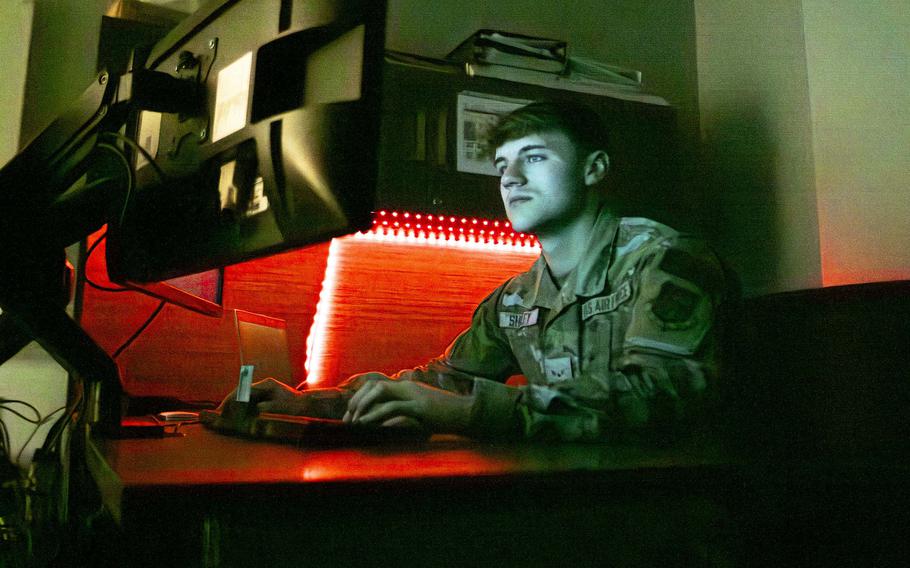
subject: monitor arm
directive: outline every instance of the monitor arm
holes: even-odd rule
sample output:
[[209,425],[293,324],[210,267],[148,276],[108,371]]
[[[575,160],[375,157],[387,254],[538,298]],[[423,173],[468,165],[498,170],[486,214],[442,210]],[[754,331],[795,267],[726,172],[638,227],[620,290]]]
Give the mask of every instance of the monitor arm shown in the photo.
[[138,68],[131,63],[128,71],[119,78],[103,71],[77,100],[0,170],[0,350],[0,365],[14,355],[31,340],[35,340],[65,369],[86,385],[86,392],[98,392],[87,415],[102,428],[118,430],[123,412],[123,390],[118,369],[114,361],[65,311],[69,296],[64,248],[88,236],[113,218],[111,213],[123,204],[125,183],[123,171],[73,188],[77,181],[102,162],[97,140],[102,133],[119,131],[134,111],[188,112],[197,110],[201,103],[201,87],[196,81]]

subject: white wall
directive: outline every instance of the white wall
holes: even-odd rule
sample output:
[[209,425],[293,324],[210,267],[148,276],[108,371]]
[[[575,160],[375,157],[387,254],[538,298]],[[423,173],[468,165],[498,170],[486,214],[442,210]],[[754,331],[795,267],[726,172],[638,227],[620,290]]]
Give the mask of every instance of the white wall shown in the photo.
[[[6,0],[0,4],[0,63],[3,74],[0,88],[0,162],[4,163],[16,153],[19,145],[26,143],[69,103],[82,93],[94,76],[100,18],[108,0],[40,0],[36,1]],[[66,399],[67,379],[65,371],[34,342],[0,367],[0,398],[24,400],[35,406],[44,418],[63,406]],[[28,464],[35,448],[43,443],[46,432],[53,422],[49,421],[35,433],[35,427],[10,413],[0,411],[0,416],[10,431],[12,457],[16,458],[25,441],[31,436],[31,442],[22,452],[21,463]],[[22,406],[15,406],[16,411],[29,414]]]
[[22,118],[21,143],[26,142],[43,130],[57,115],[82,94],[95,78],[101,17],[110,2],[106,0],[36,0],[25,87],[25,112]]
[[743,280],[744,292],[751,294],[821,286],[821,272],[807,72],[800,0],[696,0],[699,99],[703,147],[704,180],[708,189],[709,206],[714,208],[713,240]]
[[845,1],[809,0],[696,0],[699,95],[705,176],[711,202],[717,209],[713,238],[743,278],[747,294],[820,286],[910,278],[910,119],[910,11],[906,0]]
[[28,54],[28,47],[32,21],[33,4],[29,1],[21,0],[8,0],[0,4],[0,73],[0,164],[5,164],[17,151],[19,139],[19,126],[24,98],[24,91]]
[[803,0],[803,6],[812,126],[823,279],[825,285],[910,278],[910,4],[905,0],[840,0],[836,2],[821,0]]
[[[4,164],[15,155],[18,149],[20,125],[24,101],[29,42],[31,33],[34,7],[31,1],[11,0],[0,4],[0,60],[2,64],[2,79],[0,85],[0,164]],[[37,344],[32,343],[0,368],[0,398],[22,400],[34,405],[44,418],[65,404],[66,392],[66,373]],[[22,449],[21,464],[30,462],[34,448],[42,443],[53,418],[40,428],[26,422],[10,412],[0,411],[0,418],[9,430],[12,458],[16,459]],[[17,411],[32,417],[27,408],[19,405],[9,405]],[[23,445],[30,435],[33,439],[23,451]]]

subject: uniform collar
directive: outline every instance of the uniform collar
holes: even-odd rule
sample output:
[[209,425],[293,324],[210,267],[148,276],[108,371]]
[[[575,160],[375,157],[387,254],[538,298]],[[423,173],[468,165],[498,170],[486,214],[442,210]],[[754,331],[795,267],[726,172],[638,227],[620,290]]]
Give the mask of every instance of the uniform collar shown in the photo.
[[574,300],[569,290],[574,290],[575,297],[588,297],[595,296],[603,292],[606,284],[607,270],[612,259],[612,248],[620,223],[620,219],[612,216],[602,208],[592,229],[585,255],[576,268],[567,277],[565,289],[561,292],[550,276],[545,260],[542,254],[536,260],[529,271],[515,278],[507,284],[503,298],[503,305],[507,307],[518,305],[525,309],[536,307],[554,309]]
[[590,297],[603,293],[605,288],[608,268],[613,259],[612,250],[620,224],[620,218],[613,216],[607,212],[606,208],[602,207],[591,233],[585,255],[581,260],[576,268],[577,277],[575,285],[575,296]]

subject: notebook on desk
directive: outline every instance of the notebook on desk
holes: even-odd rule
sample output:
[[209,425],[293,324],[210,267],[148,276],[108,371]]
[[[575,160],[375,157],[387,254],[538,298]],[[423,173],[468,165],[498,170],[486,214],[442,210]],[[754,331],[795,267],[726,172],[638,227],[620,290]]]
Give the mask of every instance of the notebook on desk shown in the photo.
[[252,380],[256,381],[266,378],[273,378],[291,386],[295,385],[287,337],[286,322],[282,319],[240,310],[233,310],[240,366],[253,366]]

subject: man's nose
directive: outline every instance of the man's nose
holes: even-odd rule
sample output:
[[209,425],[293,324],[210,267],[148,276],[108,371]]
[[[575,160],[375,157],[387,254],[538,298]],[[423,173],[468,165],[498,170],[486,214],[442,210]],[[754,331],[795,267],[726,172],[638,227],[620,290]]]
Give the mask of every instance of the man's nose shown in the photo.
[[509,189],[523,185],[526,181],[519,163],[516,162],[508,165],[501,176],[501,187]]

